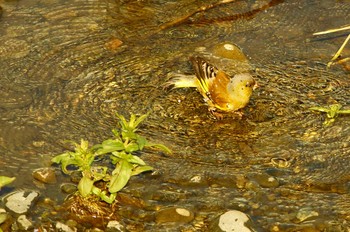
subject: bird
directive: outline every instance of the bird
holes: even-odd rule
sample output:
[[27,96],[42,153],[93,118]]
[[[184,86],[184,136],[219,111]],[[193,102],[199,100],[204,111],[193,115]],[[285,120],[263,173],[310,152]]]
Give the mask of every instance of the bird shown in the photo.
[[218,113],[217,110],[225,112],[235,112],[242,117],[242,113],[237,111],[243,108],[248,104],[253,91],[257,86],[256,82],[248,71],[234,74],[233,77],[229,76],[225,71],[219,69],[204,58],[199,56],[192,56],[190,60],[195,71],[195,75],[174,74],[167,84],[171,85],[175,88],[196,88],[203,97],[205,102],[208,106],[208,110],[219,119],[222,118],[222,114]]

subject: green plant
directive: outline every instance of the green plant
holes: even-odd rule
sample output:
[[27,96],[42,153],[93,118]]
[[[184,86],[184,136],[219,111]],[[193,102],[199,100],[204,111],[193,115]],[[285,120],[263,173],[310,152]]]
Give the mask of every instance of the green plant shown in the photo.
[[0,189],[4,186],[11,183],[15,180],[15,177],[0,176]]
[[308,108],[311,110],[323,112],[325,112],[327,116],[327,118],[323,124],[327,126],[334,122],[336,117],[340,114],[350,114],[350,110],[340,110],[342,107],[342,105],[338,104],[334,104],[327,107],[314,107]]
[[[159,149],[167,153],[171,152],[167,147],[161,144],[154,144],[149,142],[143,137],[137,134],[137,127],[147,116],[147,114],[137,117],[132,113],[128,122],[124,116],[118,114],[120,128],[112,130],[114,137],[94,146],[90,147],[87,141],[82,139],[80,144],[74,143],[75,149],[74,153],[70,151],[54,157],[51,161],[61,165],[62,171],[67,174],[71,173],[67,169],[68,166],[75,166],[82,173],[82,177],[78,185],[78,191],[84,198],[92,194],[96,195],[106,202],[110,204],[114,202],[117,194],[127,183],[132,176],[137,175],[143,172],[152,170],[153,168],[149,166],[139,157],[135,155],[135,152],[140,151],[147,147],[151,147]],[[113,169],[106,166],[97,165],[97,157],[102,157],[107,156],[113,165]],[[103,183],[102,188],[96,186],[96,182]]]

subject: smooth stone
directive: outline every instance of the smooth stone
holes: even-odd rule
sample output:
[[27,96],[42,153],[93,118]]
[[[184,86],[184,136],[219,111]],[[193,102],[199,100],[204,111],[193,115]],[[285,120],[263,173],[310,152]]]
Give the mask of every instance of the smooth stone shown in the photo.
[[86,231],[89,232],[104,232],[104,231],[98,228],[93,228],[89,230]]
[[72,228],[65,224],[61,222],[57,222],[56,224],[56,228],[58,231],[69,232],[76,232],[77,230],[77,228]]
[[65,222],[65,224],[71,228],[73,228],[77,226],[79,224],[74,220],[70,219]]
[[78,189],[76,185],[71,183],[63,183],[60,187],[61,191],[68,194],[71,194],[77,191]]
[[274,188],[279,186],[279,181],[273,176],[271,176],[265,173],[261,174],[255,174],[253,177],[253,178],[261,187],[268,188]]
[[118,202],[120,202],[122,204],[139,208],[144,208],[146,204],[145,203],[142,199],[134,197],[133,197],[129,194],[122,193],[118,193],[117,198]]
[[46,168],[41,168],[34,170],[32,174],[35,179],[41,182],[48,184],[53,184],[57,182],[56,177],[55,171],[54,169],[49,167],[44,167]]
[[114,221],[109,221],[107,225],[107,229],[106,232],[120,232],[125,231],[125,229],[123,225],[118,221],[112,220]]
[[4,231],[14,231],[12,230],[11,229],[11,227],[14,223],[15,225],[13,217],[3,208],[0,208],[0,228]]
[[28,230],[33,228],[33,223],[29,220],[27,219],[26,215],[20,215],[17,219],[18,228],[22,230],[28,231]]
[[5,212],[0,212],[0,224],[1,224],[6,221],[6,220],[8,217],[7,213]]
[[211,223],[210,224],[209,231],[216,232],[251,232],[255,230],[252,227],[252,222],[248,216],[244,213],[236,210],[230,210],[221,215],[217,218]]
[[208,186],[208,180],[202,175],[196,175],[191,177],[188,183],[188,186],[194,186],[199,187],[204,186]]
[[172,222],[186,223],[192,221],[194,218],[194,213],[184,208],[172,207],[170,208],[163,209],[159,211],[158,210],[156,217],[156,221],[157,223]]
[[315,217],[319,216],[319,213],[315,211],[310,208],[302,208],[297,212],[296,217],[297,221],[299,222],[303,222],[311,218],[315,218]]
[[81,171],[72,171],[70,175],[70,178],[72,182],[78,184],[82,177],[82,175]]
[[27,213],[30,208],[35,200],[39,197],[39,192],[32,190],[20,190],[15,192],[14,192],[7,195],[3,198],[5,203],[5,206],[11,211],[18,214],[23,214]]

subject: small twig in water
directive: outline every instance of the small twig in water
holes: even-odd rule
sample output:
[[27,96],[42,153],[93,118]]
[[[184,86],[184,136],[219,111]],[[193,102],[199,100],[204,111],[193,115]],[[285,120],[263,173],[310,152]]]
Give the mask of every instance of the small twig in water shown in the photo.
[[202,6],[196,10],[186,15],[164,24],[160,26],[159,30],[163,30],[177,25],[182,23],[186,21],[192,16],[200,12],[203,12],[218,6],[224,4],[232,3],[233,2],[237,0],[222,0],[220,1],[209,5],[203,6]]
[[335,60],[339,58],[344,48],[350,39],[350,34],[349,34],[346,39],[336,53],[332,58],[330,62],[327,63],[327,68],[328,68],[333,64]]
[[[332,58],[330,62],[327,63],[327,68],[329,68],[335,63],[343,63],[347,61],[348,61],[349,58],[347,58],[341,59],[336,62],[335,61],[340,57],[343,50],[347,43],[349,42],[350,38],[350,34],[349,34],[341,46]],[[350,29],[350,26],[344,26],[346,27],[337,28],[315,33],[312,35],[322,35],[337,32],[341,31],[348,30]]]
[[344,27],[333,29],[328,30],[315,33],[312,34],[314,35],[322,35],[332,33],[341,31],[346,30],[350,30],[350,26],[346,26]]

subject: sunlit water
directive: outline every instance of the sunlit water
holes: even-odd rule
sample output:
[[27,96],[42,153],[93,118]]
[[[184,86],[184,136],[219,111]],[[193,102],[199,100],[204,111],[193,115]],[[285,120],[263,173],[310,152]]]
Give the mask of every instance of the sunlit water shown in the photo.
[[[349,73],[339,65],[327,71],[326,64],[345,39],[345,33],[315,37],[311,33],[350,24],[350,1],[278,1],[260,11],[269,1],[240,1],[220,6],[193,16],[181,24],[160,30],[161,25],[194,11],[203,5],[203,1],[55,1],[0,1],[3,10],[0,20],[0,121],[0,174],[18,177],[11,187],[20,188],[39,188],[45,198],[61,199],[65,196],[59,191],[59,185],[42,187],[35,185],[31,176],[33,169],[49,165],[51,157],[64,151],[67,147],[63,141],[85,138],[94,143],[112,136],[110,131],[116,124],[115,111],[127,116],[129,112],[140,113],[152,112],[139,132],[152,141],[164,143],[174,151],[170,156],[152,152],[142,154],[142,158],[157,170],[155,175],[147,174],[133,178],[124,192],[146,200],[153,200],[153,206],[173,206],[189,208],[198,216],[193,223],[182,225],[154,225],[154,221],[133,215],[134,222],[140,230],[165,229],[176,231],[180,228],[206,231],[205,223],[200,229],[195,223],[205,222],[230,209],[238,209],[250,215],[259,229],[271,231],[277,224],[282,231],[297,227],[296,214],[300,209],[311,208],[319,213],[318,220],[324,220],[324,228],[339,230],[350,226],[349,201],[350,121],[348,116],[341,116],[328,127],[322,126],[325,116],[308,110],[310,106],[338,103],[350,108],[349,92],[350,86]],[[209,47],[223,41],[230,41],[240,46],[248,57],[255,70],[253,74],[260,86],[253,94],[251,101],[244,111],[246,115],[240,120],[228,115],[221,121],[214,120],[198,93],[191,89],[171,90],[162,88],[170,72],[194,73],[187,59],[197,47]],[[277,187],[263,187],[261,181],[266,174],[275,177],[279,183]],[[275,160],[285,161],[288,165],[282,167],[275,164]],[[12,188],[5,188],[2,192],[9,192]],[[194,184],[193,177],[201,179]],[[347,47],[343,55],[350,54]],[[118,47],[118,40],[124,42]],[[247,184],[240,189],[240,183]]]

